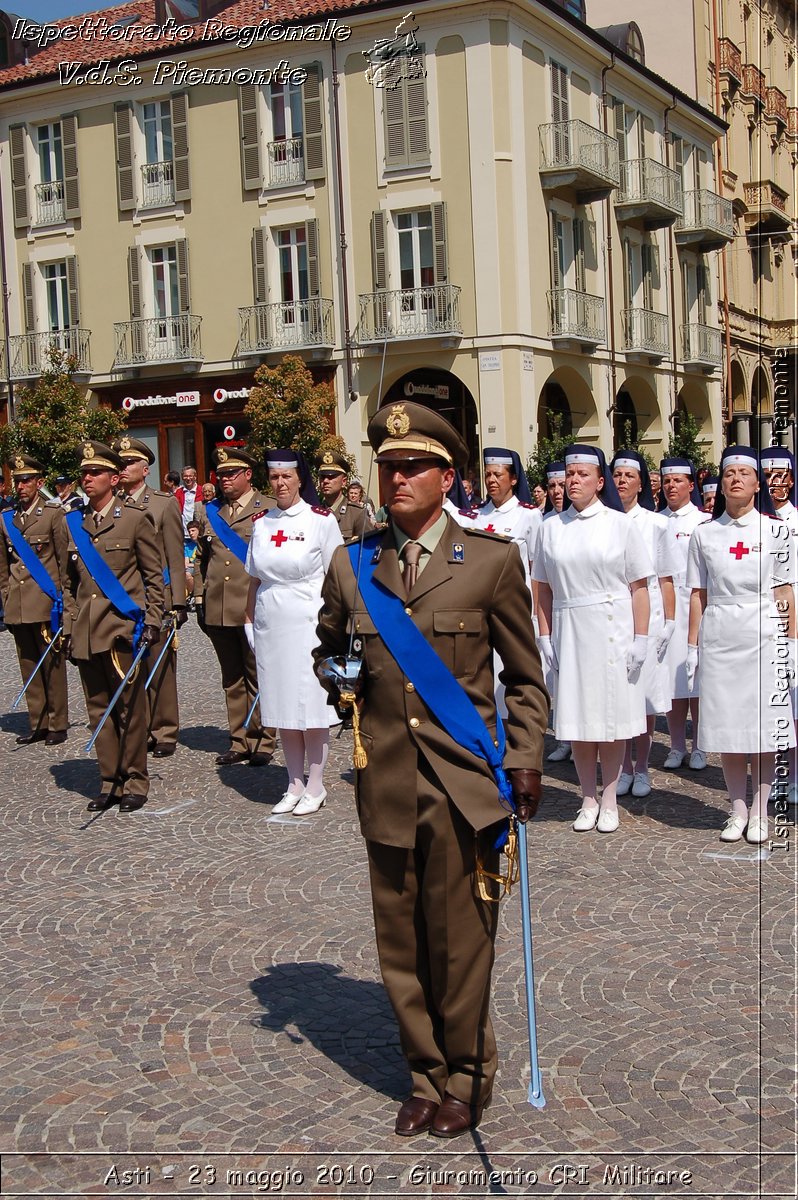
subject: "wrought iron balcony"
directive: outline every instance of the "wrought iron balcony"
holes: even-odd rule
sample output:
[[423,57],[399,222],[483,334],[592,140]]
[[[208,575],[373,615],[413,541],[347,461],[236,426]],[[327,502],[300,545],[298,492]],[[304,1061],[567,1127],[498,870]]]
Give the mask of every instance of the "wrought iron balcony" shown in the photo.
[[604,342],[606,338],[605,305],[603,297],[595,296],[573,289],[556,289],[548,292],[549,318],[549,335],[553,341],[573,341],[591,346]]
[[667,315],[640,307],[622,309],[624,347],[631,354],[639,354],[649,359],[662,359],[670,353],[670,341]]
[[35,184],[36,210],[35,225],[40,226],[54,224],[65,220],[64,180],[55,180],[47,182]]
[[312,298],[296,302],[261,304],[239,308],[239,334],[238,353],[242,355],[257,354],[277,350],[334,346],[332,300]]
[[377,340],[441,336],[462,334],[459,310],[461,288],[448,284],[413,289],[377,292],[359,295],[360,309],[357,336],[358,342],[368,342]]
[[580,120],[571,120],[539,125],[541,185],[546,189],[575,188],[582,203],[605,198],[620,181],[618,142],[614,138]]
[[741,53],[736,44],[726,37],[720,37],[719,42],[719,66],[720,74],[730,78],[739,86],[743,81],[743,70]]
[[175,192],[173,162],[170,160],[161,162],[147,163],[141,165],[142,185],[141,208],[149,208],[169,205],[174,202]]
[[681,326],[682,350],[682,362],[685,367],[699,368],[708,373],[722,365],[722,334],[720,329],[700,323],[689,323]]
[[269,186],[279,186],[303,182],[305,178],[305,170],[303,137],[268,142]]
[[114,324],[116,346],[114,368],[136,367],[160,363],[201,362],[204,357],[201,350],[200,333],[201,317],[193,314],[182,314],[177,316],[140,319]]
[[763,231],[787,233],[791,227],[791,219],[787,209],[788,193],[769,180],[744,183],[744,197],[747,210],[744,216],[746,231],[758,228]]
[[788,108],[786,95],[779,87],[767,86],[765,93],[765,113],[766,119],[786,128],[788,121]]
[[759,104],[764,105],[766,88],[765,75],[759,68],[752,64],[744,64],[743,69],[743,78],[741,94],[744,98],[752,100]]
[[707,189],[692,189],[684,192],[683,197],[684,206],[683,217],[677,220],[675,231],[677,244],[693,246],[703,251],[717,249],[733,239],[734,232],[733,213],[730,201]]
[[679,173],[650,158],[637,158],[620,161],[620,186],[615,198],[616,217],[620,221],[643,220],[647,229],[659,228],[673,224],[683,213],[682,187]]
[[50,351],[54,351],[58,357],[65,355],[73,361],[69,364],[74,374],[91,374],[89,347],[90,330],[73,327],[68,329],[11,336],[9,340],[10,350],[10,378],[15,379],[37,378],[51,366]]

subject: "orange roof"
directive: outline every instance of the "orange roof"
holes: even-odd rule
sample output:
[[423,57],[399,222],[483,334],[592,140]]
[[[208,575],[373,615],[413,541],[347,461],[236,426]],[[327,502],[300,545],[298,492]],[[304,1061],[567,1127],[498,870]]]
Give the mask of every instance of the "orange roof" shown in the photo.
[[[211,16],[195,22],[190,37],[156,36],[155,0],[129,0],[129,2],[51,22],[41,22],[49,28],[84,27],[85,32],[71,40],[60,37],[32,53],[29,62],[0,69],[0,89],[6,90],[17,84],[25,84],[57,76],[61,62],[93,64],[100,60],[117,60],[176,53],[223,41],[212,32],[220,26],[244,27],[265,24],[300,24],[317,23],[335,15],[344,18],[347,13],[391,6],[384,0],[272,0],[265,9],[263,0],[231,0]],[[125,37],[118,38],[102,34],[104,30],[121,22]],[[7,12],[12,23],[18,21],[27,27],[38,23],[29,18],[18,18]],[[152,31],[146,39],[135,31],[148,28]],[[232,50],[236,50],[236,42],[227,40]],[[280,46],[279,40],[263,43]],[[138,18],[127,25],[125,18]]]

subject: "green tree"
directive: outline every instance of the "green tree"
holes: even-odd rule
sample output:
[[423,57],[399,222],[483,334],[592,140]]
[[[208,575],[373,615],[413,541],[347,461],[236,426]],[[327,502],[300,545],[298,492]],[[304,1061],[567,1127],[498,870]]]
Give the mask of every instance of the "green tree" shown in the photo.
[[40,377],[32,387],[20,389],[15,398],[15,422],[0,428],[0,455],[5,462],[16,451],[30,454],[46,465],[46,481],[50,487],[59,474],[76,476],[80,460],[79,447],[85,440],[111,441],[123,432],[127,424],[124,414],[109,408],[92,406],[87,397],[74,383],[72,376],[77,364],[76,359],[53,347],[47,353],[48,361]]
[[329,418],[335,408],[335,394],[331,383],[316,383],[301,358],[287,354],[276,367],[260,366],[255,373],[255,385],[252,389],[244,412],[251,422],[249,449],[258,458],[262,458],[268,448],[289,447],[302,452],[311,464],[318,451],[329,449],[347,453],[342,439],[330,433]]
[[652,455],[641,445],[641,441],[639,435],[635,439],[632,434],[632,421],[628,418],[621,423],[619,440],[615,450],[619,449],[634,450],[641,455],[649,470],[658,469],[658,465]]
[[708,458],[704,441],[699,439],[700,428],[697,419],[688,412],[683,411],[678,413],[673,423],[666,454],[667,457],[683,457],[692,461],[696,470],[706,466],[715,473],[718,468]]
[[566,447],[572,443],[573,437],[569,434],[564,434],[562,430],[563,420],[561,413],[550,412],[549,417],[550,436],[539,440],[534,449],[529,455],[525,469],[530,488],[539,483],[545,488],[546,478],[545,468],[547,463],[555,461],[561,461]]

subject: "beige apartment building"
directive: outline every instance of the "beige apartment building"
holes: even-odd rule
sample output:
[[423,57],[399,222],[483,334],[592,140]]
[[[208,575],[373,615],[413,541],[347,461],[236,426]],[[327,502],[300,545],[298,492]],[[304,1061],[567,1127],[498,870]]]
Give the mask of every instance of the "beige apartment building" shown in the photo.
[[205,475],[214,443],[247,437],[244,407],[256,367],[294,351],[337,388],[336,428],[367,473],[366,421],[381,403],[410,397],[440,409],[464,431],[476,468],[483,444],[510,444],[525,458],[557,413],[563,429],[610,452],[627,424],[655,456],[684,410],[697,416],[708,448],[718,457],[724,433],[719,251],[733,242],[736,217],[716,175],[716,144],[726,126],[703,104],[646,66],[647,48],[634,22],[601,34],[586,25],[580,3],[418,0],[408,21],[406,5],[324,4],[300,26],[254,0],[194,7],[196,20],[167,37],[162,3],[139,0],[107,10],[107,29],[37,47],[35,30],[14,39],[13,18],[5,18],[7,67],[0,69],[0,159],[7,308],[7,377],[15,388],[35,377],[52,340],[77,356],[79,377],[99,402],[120,406],[157,454],[159,472],[194,461]]

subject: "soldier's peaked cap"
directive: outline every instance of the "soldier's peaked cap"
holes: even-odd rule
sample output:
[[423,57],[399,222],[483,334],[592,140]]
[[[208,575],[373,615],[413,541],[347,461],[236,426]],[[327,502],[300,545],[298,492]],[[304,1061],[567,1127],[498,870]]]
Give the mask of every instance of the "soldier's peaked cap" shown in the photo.
[[112,448],[123,460],[132,460],[145,461],[150,465],[155,463],[155,455],[147,444],[141,440],[125,434],[112,443]]
[[462,470],[468,462],[468,447],[458,431],[441,415],[427,406],[408,401],[387,404],[380,408],[370,421],[367,430],[370,443],[375,451],[377,462],[394,458],[419,459],[427,458],[442,459],[448,464]]
[[96,468],[120,474],[124,467],[124,462],[120,455],[107,444],[97,441],[85,441],[78,446],[77,451],[80,457],[80,470]]
[[257,460],[243,447],[231,445],[220,445],[215,448],[212,455],[213,463],[217,470],[234,469],[254,469],[259,465]]
[[348,476],[349,472],[349,464],[346,458],[339,452],[331,450],[326,450],[315,457],[315,463],[317,470],[320,475],[327,474],[343,474]]
[[32,477],[45,476],[45,469],[41,462],[32,456],[21,452],[17,452],[8,460],[8,466],[14,479],[19,479],[27,477]]

